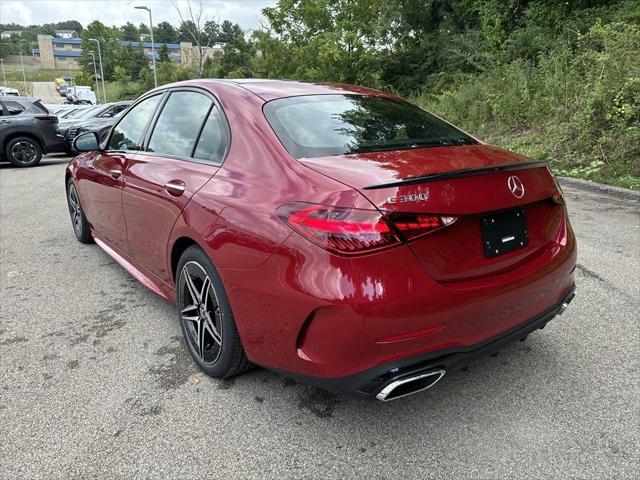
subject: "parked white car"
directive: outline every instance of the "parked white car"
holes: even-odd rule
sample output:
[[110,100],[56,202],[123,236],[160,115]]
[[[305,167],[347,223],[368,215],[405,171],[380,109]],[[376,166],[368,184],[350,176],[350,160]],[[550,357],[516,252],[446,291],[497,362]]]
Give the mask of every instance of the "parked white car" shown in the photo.
[[97,101],[95,94],[89,86],[75,86],[67,88],[66,93],[67,103],[80,104],[90,104],[95,105]]
[[0,87],[0,96],[20,96],[19,92],[18,90],[14,88],[4,87]]

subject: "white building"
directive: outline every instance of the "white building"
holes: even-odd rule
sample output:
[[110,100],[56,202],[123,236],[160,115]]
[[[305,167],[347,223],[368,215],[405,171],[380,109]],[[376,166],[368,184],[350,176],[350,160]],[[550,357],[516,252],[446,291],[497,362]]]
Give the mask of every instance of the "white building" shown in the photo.
[[16,35],[20,36],[22,33],[22,31],[3,31],[2,33],[1,31],[0,37],[4,39],[10,38],[12,35]]
[[74,30],[56,30],[56,37],[66,39],[75,39],[79,37],[77,32]]

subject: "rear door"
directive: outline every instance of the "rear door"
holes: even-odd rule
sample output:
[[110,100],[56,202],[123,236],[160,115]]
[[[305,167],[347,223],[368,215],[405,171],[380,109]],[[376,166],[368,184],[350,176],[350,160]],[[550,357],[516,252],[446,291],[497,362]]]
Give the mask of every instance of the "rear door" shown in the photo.
[[147,128],[162,98],[163,94],[158,94],[143,100],[133,107],[119,122],[114,128],[104,151],[97,153],[93,159],[87,160],[87,180],[85,184],[85,189],[90,205],[90,220],[95,230],[99,235],[124,252],[128,252],[125,221],[122,204],[122,194],[123,176],[128,164],[132,161],[136,154],[140,149]]
[[166,249],[170,234],[177,219],[191,198],[218,170],[228,146],[228,128],[222,112],[212,96],[200,89],[180,89],[170,91],[150,130],[144,150],[128,163],[125,175],[123,194],[123,205],[127,228],[127,239],[132,256],[153,273],[162,278],[168,278],[169,272],[166,263]]
[[[5,140],[14,130],[16,122],[15,117],[10,116],[8,110],[3,101],[0,101],[0,145],[3,145]],[[4,157],[4,152],[0,152],[0,157]]]

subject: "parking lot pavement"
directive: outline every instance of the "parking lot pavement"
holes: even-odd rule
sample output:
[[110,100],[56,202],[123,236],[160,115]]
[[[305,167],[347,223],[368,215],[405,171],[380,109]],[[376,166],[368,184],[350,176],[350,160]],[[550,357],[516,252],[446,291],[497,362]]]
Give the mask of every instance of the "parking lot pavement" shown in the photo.
[[447,376],[432,390],[394,402],[382,403],[340,396],[301,385],[260,368],[232,380],[218,381],[205,377],[194,367],[183,345],[174,308],[134,280],[99,247],[76,243],[66,209],[63,181],[65,160],[57,157],[29,170],[0,165],[0,478],[8,478],[250,478],[631,478],[639,472],[640,380],[639,288],[640,268],[640,220],[638,204],[566,188],[573,224],[579,240],[578,294],[566,313],[527,339],[473,365],[469,370]]

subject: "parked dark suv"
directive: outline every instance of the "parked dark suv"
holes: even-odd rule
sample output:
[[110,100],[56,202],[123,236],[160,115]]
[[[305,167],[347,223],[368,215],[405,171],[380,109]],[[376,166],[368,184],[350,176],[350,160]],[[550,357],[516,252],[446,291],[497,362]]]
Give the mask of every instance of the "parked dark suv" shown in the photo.
[[57,128],[58,118],[47,110],[38,98],[25,97],[3,96],[0,99],[0,158],[9,162],[18,167],[32,167],[39,163],[43,154],[64,151],[64,142],[62,137],[58,135]]

